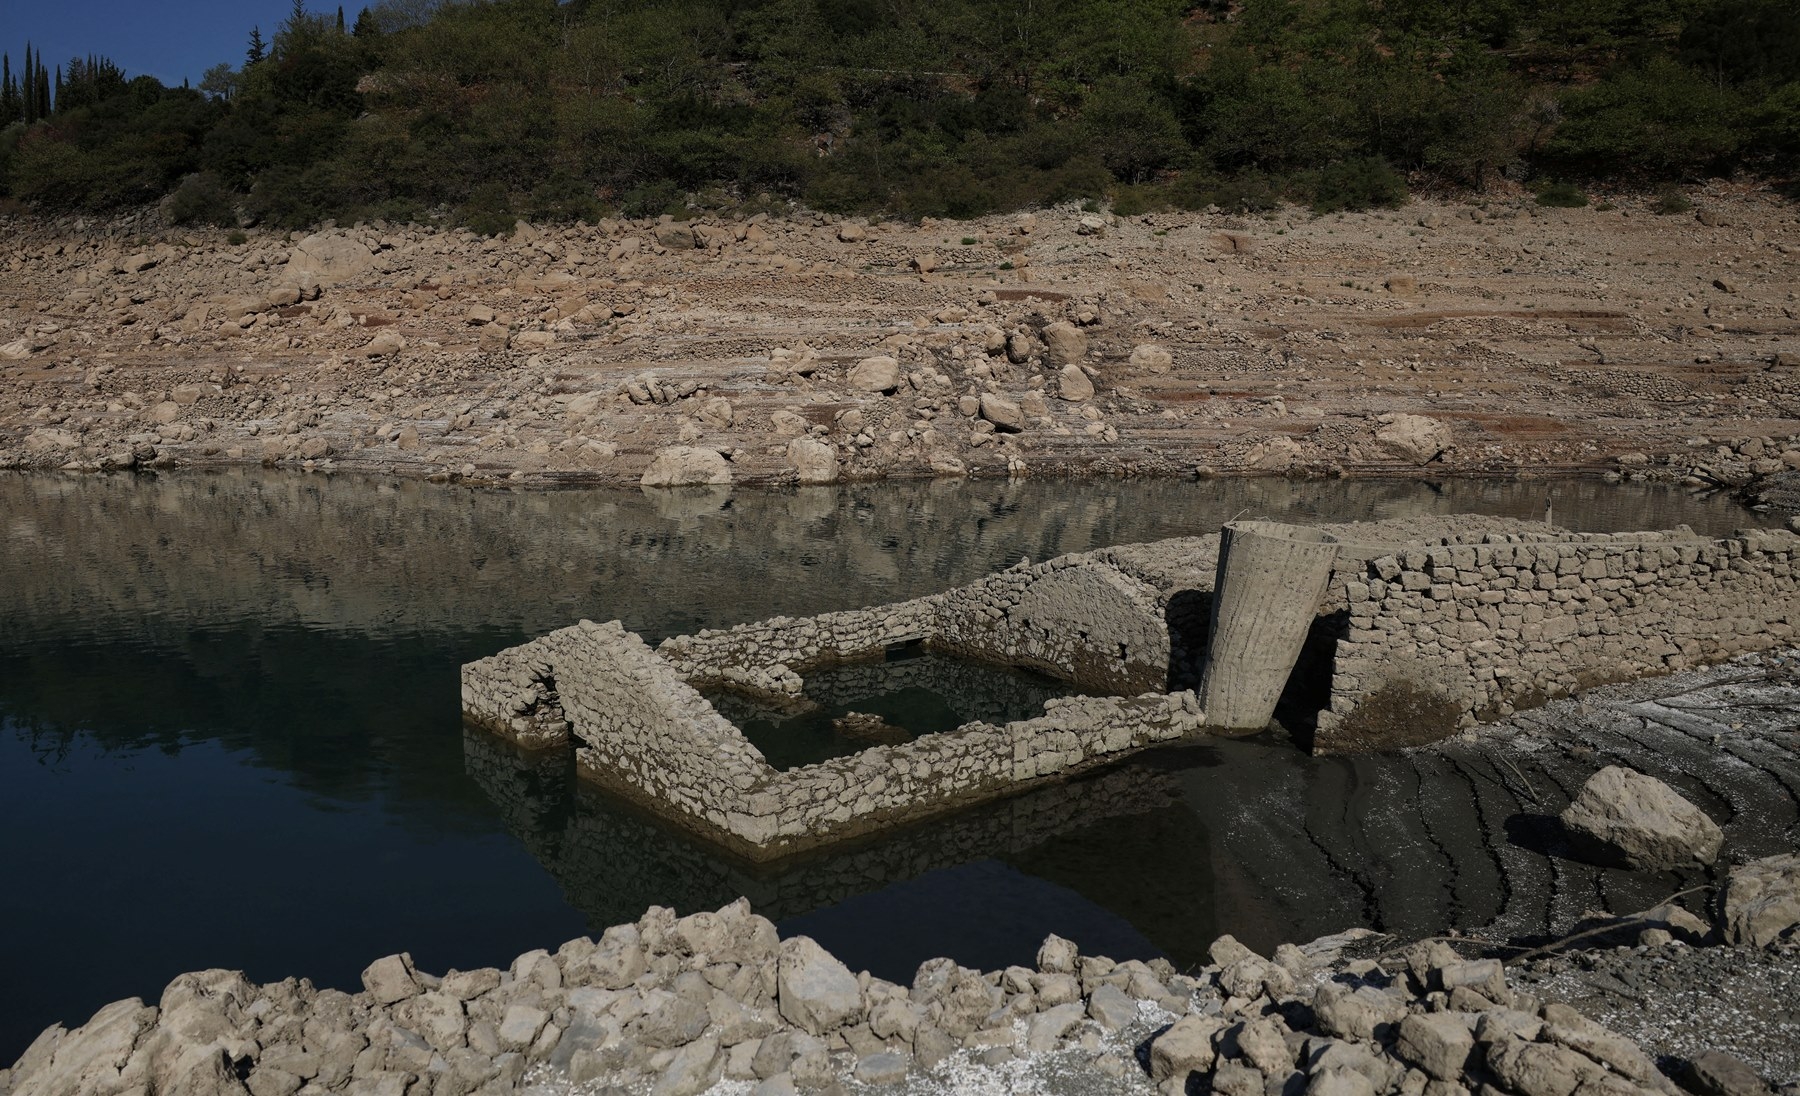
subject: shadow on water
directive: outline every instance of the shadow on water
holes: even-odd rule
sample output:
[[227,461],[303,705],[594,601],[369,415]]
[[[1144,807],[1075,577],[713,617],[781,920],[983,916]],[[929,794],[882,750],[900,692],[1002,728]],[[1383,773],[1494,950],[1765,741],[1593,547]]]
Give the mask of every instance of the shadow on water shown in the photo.
[[[1308,522],[1470,512],[1537,517],[1553,491],[1558,519],[1587,529],[1692,525],[1716,533],[1751,521],[1728,501],[1593,483],[1216,481],[1205,483],[941,482],[669,497],[614,491],[515,493],[341,477],[239,473],[156,477],[0,476],[0,831],[16,837],[0,844],[0,971],[38,990],[0,1002],[0,1059],[9,1059],[51,1020],[78,1022],[106,1000],[157,993],[176,972],[220,966],[349,986],[370,958],[406,948],[427,970],[493,964],[657,904],[716,905],[744,893],[861,965],[894,973],[935,951],[987,966],[1026,960],[1048,930],[1116,955],[1167,953],[1190,962],[1215,930],[1260,942],[1382,918],[1401,924],[1387,879],[1412,879],[1384,840],[1343,837],[1362,811],[1420,802],[1432,785],[1302,758],[1291,746],[1235,743],[1124,769],[767,876],[716,862],[676,839],[655,837],[559,774],[466,772],[457,683],[459,664],[581,618],[618,619],[650,640],[707,627],[879,603],[941,590],[1016,562],[1118,543],[1208,533],[1238,515]],[[1457,882],[1455,902],[1416,902],[1431,927],[1491,910],[1475,882]],[[1189,651],[1203,650],[1206,607],[1201,598],[1170,613]],[[1370,800],[1356,782],[1394,783]],[[1441,863],[1418,886],[1443,890]]]

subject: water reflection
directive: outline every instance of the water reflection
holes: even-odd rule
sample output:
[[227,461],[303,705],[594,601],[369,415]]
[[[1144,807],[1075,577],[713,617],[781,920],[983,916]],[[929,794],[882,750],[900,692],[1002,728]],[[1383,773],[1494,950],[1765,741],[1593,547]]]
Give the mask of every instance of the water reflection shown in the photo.
[[[650,638],[783,614],[809,614],[932,593],[1013,563],[1115,543],[1209,532],[1236,515],[1318,521],[1475,511],[1537,518],[1552,492],[1558,520],[1583,528],[1657,527],[1682,522],[1716,533],[1750,521],[1726,500],[1599,484],[1223,481],[1204,483],[943,482],[832,487],[782,493],[480,492],[408,482],[238,472],[160,477],[0,476],[0,833],[0,971],[37,991],[0,1000],[0,1059],[8,1060],[51,1020],[77,1021],[115,997],[156,994],[174,973],[217,965],[348,986],[371,957],[406,948],[428,969],[494,964],[650,904],[716,904],[746,891],[863,965],[885,970],[934,950],[990,966],[1019,960],[1051,929],[1115,954],[1192,955],[1218,927],[1265,917],[1288,883],[1237,839],[1261,815],[1219,812],[1251,801],[1199,779],[1194,756],[1175,769],[1136,769],[1142,788],[1101,781],[928,828],[772,879],[717,864],[616,821],[578,788],[489,798],[504,781],[466,771],[456,680],[459,664],[580,618],[618,619]],[[1355,864],[1361,881],[1344,889],[1292,887],[1294,909],[1313,901],[1333,929],[1387,883]],[[1379,846],[1343,849],[1346,865]]]

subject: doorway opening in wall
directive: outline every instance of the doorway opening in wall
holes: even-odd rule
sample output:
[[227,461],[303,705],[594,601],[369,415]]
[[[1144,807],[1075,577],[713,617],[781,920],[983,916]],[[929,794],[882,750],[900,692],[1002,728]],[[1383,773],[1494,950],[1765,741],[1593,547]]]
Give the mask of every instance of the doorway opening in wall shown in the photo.
[[1320,716],[1330,705],[1337,644],[1348,633],[1349,615],[1342,611],[1318,616],[1313,620],[1300,655],[1276,706],[1273,722],[1300,748],[1309,753],[1313,751]]

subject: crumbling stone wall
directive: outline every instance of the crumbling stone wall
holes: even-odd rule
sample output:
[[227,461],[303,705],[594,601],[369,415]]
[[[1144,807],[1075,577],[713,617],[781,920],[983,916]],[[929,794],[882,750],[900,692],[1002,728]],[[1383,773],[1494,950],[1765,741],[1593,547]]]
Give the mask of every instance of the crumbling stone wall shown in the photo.
[[[956,590],[894,605],[799,620],[775,620],[667,640],[656,653],[618,624],[583,623],[464,667],[464,710],[473,721],[525,746],[574,748],[581,773],[751,857],[767,859],[1013,793],[1115,760],[1137,749],[1202,733],[1206,723],[1192,690],[1170,688],[1191,679],[1191,655],[1204,640],[1190,631],[1212,589],[1217,537],[1130,546],[1013,567]],[[1321,751],[1413,744],[1599,682],[1661,673],[1792,642],[1800,616],[1794,559],[1800,536],[1768,531],[1711,542],[1682,529],[1664,533],[1573,534],[1535,523],[1442,519],[1328,527],[1342,546],[1318,608],[1310,671],[1330,676],[1329,699],[1313,734]],[[983,722],[778,773],[694,686],[719,685],[752,695],[799,696],[808,668],[879,658],[891,646],[915,642],[956,654],[1038,669],[1095,691],[1128,694],[1052,699],[1041,717],[1001,725]]]
[[[1199,731],[1203,720],[1192,692],[1124,697],[1052,698],[1042,717],[1003,725],[974,722],[957,729],[780,772],[694,689],[674,663],[659,656],[619,624],[585,622],[463,667],[463,705],[471,722],[536,747],[573,744],[580,773],[748,856],[770,858],[1004,795],[1087,769],[1150,744],[1178,740]],[[842,620],[812,633],[861,636],[867,634],[854,621]],[[555,682],[560,711],[544,712],[549,683]],[[547,722],[563,728],[563,738],[532,732]],[[725,649],[715,632],[713,651]]]
[[1094,692],[1128,695],[1166,687],[1171,656],[1169,632],[1164,616],[1168,593],[1095,553],[1083,553],[1032,565],[1016,566],[951,591],[896,604],[800,619],[781,618],[665,640],[659,652],[693,684],[730,687],[754,694],[797,695],[800,673],[815,666],[877,658],[889,647],[917,641],[936,651],[1040,671]]
[[[639,795],[741,840],[758,843],[770,836],[772,820],[750,797],[770,770],[762,755],[663,659],[619,623],[584,622],[463,667],[463,709],[476,722],[516,739],[521,706],[542,694],[545,680],[556,681],[568,743],[572,737],[578,766],[629,787]],[[548,746],[560,743],[541,740],[522,744]]]
[[1384,704],[1411,708],[1405,719],[1432,718],[1450,725],[1418,728],[1421,738],[1432,737],[1596,684],[1670,672],[1790,643],[1800,622],[1800,587],[1794,563],[1800,536],[1772,530],[1711,541],[1679,529],[1666,533],[1569,534],[1553,538],[1489,537],[1487,543],[1417,547],[1371,559],[1342,586],[1348,609],[1348,632],[1337,646],[1329,710],[1320,717],[1315,747],[1326,750],[1364,745]]

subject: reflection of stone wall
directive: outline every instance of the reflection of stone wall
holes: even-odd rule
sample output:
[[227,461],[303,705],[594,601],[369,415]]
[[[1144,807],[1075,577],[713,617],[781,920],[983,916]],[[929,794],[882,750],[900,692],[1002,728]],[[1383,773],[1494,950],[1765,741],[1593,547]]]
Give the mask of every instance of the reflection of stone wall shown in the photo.
[[761,867],[716,852],[631,807],[573,780],[565,759],[515,749],[501,739],[473,727],[464,731],[465,768],[498,808],[508,827],[550,872],[571,902],[597,926],[619,923],[652,904],[670,905],[681,911],[711,909],[744,895],[759,912],[778,921],[936,870],[985,858],[1021,855],[1062,836],[1113,818],[1127,818],[1166,808],[1178,798],[1177,775],[1136,767],[1049,786],[927,826],[903,828],[832,850]]
[[1386,702],[1398,689],[1434,692],[1463,726],[1599,683],[1664,673],[1790,643],[1800,622],[1800,577],[1794,566],[1800,538],[1785,531],[1757,532],[1717,541],[1703,540],[1684,530],[1670,533],[1580,534],[1553,539],[1494,538],[1496,542],[1412,549],[1374,559],[1345,585],[1349,610],[1349,631],[1337,648],[1330,711],[1320,716],[1318,745],[1324,749],[1360,734],[1358,713]]

